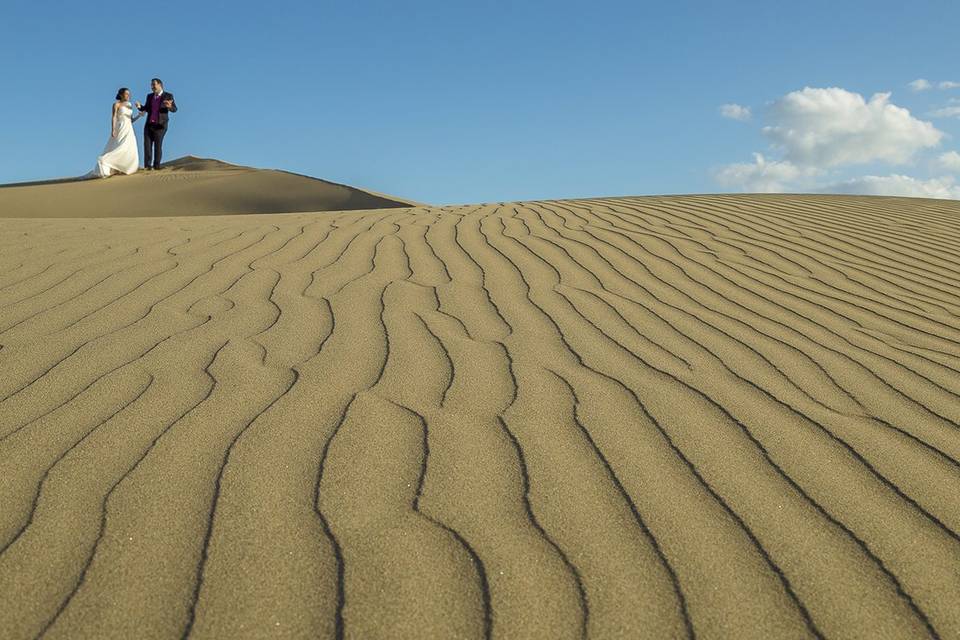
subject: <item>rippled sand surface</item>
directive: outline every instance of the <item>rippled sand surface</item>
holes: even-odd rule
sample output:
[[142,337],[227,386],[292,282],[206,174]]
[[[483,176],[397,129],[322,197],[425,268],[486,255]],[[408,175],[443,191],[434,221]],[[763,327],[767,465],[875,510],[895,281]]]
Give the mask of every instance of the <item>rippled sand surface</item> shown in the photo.
[[0,638],[732,638],[960,638],[960,202],[829,195],[705,195],[544,201],[280,214],[118,218],[10,218],[0,228]]

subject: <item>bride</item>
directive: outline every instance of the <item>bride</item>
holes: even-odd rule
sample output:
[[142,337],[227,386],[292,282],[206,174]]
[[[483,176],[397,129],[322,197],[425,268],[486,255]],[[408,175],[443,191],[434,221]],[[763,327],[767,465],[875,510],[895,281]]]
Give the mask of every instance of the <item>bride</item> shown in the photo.
[[[105,178],[115,174],[131,175],[137,171],[139,164],[139,157],[136,139],[132,124],[144,114],[138,113],[136,117],[132,117],[133,109],[129,101],[131,92],[126,88],[121,88],[118,92],[112,108],[111,123],[111,136],[102,153],[97,159],[96,167],[87,176],[93,178]],[[139,110],[140,102],[135,105]]]

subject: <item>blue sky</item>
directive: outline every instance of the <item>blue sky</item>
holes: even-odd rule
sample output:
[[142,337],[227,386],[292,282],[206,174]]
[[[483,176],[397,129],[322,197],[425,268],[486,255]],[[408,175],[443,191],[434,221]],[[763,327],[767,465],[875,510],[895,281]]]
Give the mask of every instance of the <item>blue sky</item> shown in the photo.
[[[959,2],[808,1],[787,9],[775,2],[459,2],[454,0],[319,2],[32,2],[5,0],[0,25],[3,95],[0,101],[0,183],[83,174],[90,169],[107,139],[110,104],[118,86],[130,86],[142,101],[151,76],[161,76],[179,102],[165,144],[165,159],[191,154],[256,166],[281,168],[433,203],[750,190],[928,190],[960,198],[953,152],[960,149],[960,119],[949,110],[960,105],[960,82]],[[750,108],[749,120],[722,117],[723,103]],[[925,78],[931,87],[916,92],[907,84]],[[859,157],[845,150],[874,149]],[[815,137],[818,148],[800,148]],[[891,94],[871,103],[875,93]]]

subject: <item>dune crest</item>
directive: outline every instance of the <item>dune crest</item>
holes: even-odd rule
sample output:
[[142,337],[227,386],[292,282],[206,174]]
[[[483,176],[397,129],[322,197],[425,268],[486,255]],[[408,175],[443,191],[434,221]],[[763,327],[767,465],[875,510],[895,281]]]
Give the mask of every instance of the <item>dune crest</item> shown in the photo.
[[[5,220],[0,227],[0,632],[2,638],[261,637],[384,638],[960,638],[960,244],[960,201],[825,195],[702,195],[492,203],[483,205],[211,217]],[[234,171],[189,158],[166,174]]]
[[186,156],[166,163],[159,171],[140,171],[133,175],[90,180],[65,179],[6,185],[0,185],[0,218],[166,217],[173,215],[217,215],[372,209],[412,206],[419,203],[281,170],[260,169],[227,163],[219,160]]

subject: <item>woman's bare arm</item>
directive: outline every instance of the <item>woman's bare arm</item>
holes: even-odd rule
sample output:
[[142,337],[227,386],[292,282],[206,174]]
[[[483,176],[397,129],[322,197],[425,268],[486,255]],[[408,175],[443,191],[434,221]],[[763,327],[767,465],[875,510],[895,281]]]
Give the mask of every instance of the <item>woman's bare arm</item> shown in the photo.
[[116,120],[118,111],[120,104],[119,102],[115,102],[112,107],[111,122],[111,138],[115,138],[117,129],[116,128]]

